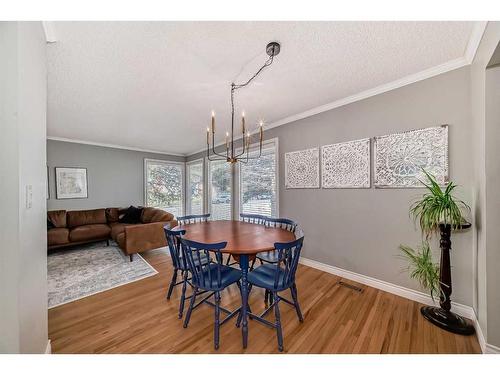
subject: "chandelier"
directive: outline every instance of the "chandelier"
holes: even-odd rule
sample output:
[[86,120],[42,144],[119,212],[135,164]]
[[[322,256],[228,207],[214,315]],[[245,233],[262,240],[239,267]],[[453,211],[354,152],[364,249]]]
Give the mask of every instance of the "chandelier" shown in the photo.
[[252,139],[251,131],[245,127],[245,115],[243,111],[241,121],[242,143],[242,149],[239,153],[235,151],[234,108],[234,97],[235,91],[247,86],[255,78],[267,67],[271,65],[275,56],[279,54],[280,50],[280,44],[276,42],[269,42],[266,47],[266,52],[269,57],[262,67],[245,83],[239,84],[231,83],[231,135],[226,131],[225,144],[225,155],[216,151],[215,140],[215,114],[212,110],[211,127],[207,127],[207,157],[209,161],[224,160],[233,164],[239,161],[244,163],[252,159],[257,159],[262,155],[263,133],[263,121],[259,122],[258,132],[259,142],[259,154],[255,157],[249,157],[249,151]]

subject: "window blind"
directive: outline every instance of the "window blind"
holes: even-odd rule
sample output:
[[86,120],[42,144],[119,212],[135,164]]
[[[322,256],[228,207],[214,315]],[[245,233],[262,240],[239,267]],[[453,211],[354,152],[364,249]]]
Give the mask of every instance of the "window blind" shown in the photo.
[[[246,163],[241,163],[239,167],[240,169],[239,197],[240,207],[240,212],[247,214],[258,214],[275,217],[278,215],[277,208],[277,146],[275,141],[263,146],[261,158],[250,160]],[[254,157],[258,156],[259,150],[254,150],[249,153],[249,157]]]
[[183,179],[184,167],[183,163],[179,163],[157,160],[145,159],[145,202],[146,206],[159,208],[171,213],[175,216],[182,216],[183,212]]
[[191,215],[192,214],[197,214],[195,215],[203,214],[203,183],[204,185],[203,176],[203,161],[199,160],[191,163],[187,163],[187,183],[186,181],[187,189],[187,213]]
[[210,191],[209,208],[212,220],[232,220],[232,191],[231,164],[224,160],[222,161],[209,161],[209,187]]

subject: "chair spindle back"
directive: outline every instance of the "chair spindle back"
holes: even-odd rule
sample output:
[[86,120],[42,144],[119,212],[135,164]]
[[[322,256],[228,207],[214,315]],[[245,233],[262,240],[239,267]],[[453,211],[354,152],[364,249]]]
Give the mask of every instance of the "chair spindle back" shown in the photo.
[[181,237],[187,232],[184,230],[172,230],[165,226],[164,229],[165,234],[169,250],[174,268],[175,269],[185,270],[186,266],[181,258],[182,253],[181,252]]
[[278,257],[278,264],[277,262],[278,272],[275,273],[274,288],[286,289],[292,286],[295,281],[295,276],[301,251],[303,244],[304,237],[300,237],[299,239],[286,243],[276,243],[274,244]]
[[296,223],[292,220],[284,218],[268,218],[267,223],[268,226],[271,227],[284,229],[293,233],[295,233],[295,231],[297,227],[297,223]]
[[[221,250],[225,248],[228,242],[212,243],[201,243],[181,238],[183,257],[186,261],[187,266],[192,274],[192,283],[203,289],[217,289],[221,288],[221,271],[224,266],[223,263],[223,256]],[[210,253],[215,254],[215,261],[208,265],[203,263],[203,258],[210,258]],[[204,277],[204,275],[208,275],[208,277]]]
[[196,223],[207,222],[210,216],[210,213],[206,214],[196,215],[189,215],[176,218],[179,224],[179,225],[190,224]]
[[240,215],[241,221],[245,222],[262,225],[266,225],[268,219],[270,219],[270,218],[263,215],[253,214],[247,214],[241,213]]

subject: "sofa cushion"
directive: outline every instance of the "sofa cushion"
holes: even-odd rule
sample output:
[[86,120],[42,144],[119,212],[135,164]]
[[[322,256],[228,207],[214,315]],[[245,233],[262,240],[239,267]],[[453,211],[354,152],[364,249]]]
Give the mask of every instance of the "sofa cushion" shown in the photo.
[[47,231],[47,240],[48,246],[60,245],[69,243],[69,229],[65,228],[53,228]]
[[120,209],[118,208],[106,208],[105,211],[107,222],[110,223],[118,222],[119,220],[120,213]]
[[150,207],[145,207],[142,212],[141,221],[142,223],[163,222],[171,221],[173,219],[174,215],[163,210]]
[[48,211],[47,214],[47,220],[51,222],[56,228],[65,228],[67,225],[66,214],[66,210],[56,210],[52,211]]
[[128,226],[132,225],[134,224],[118,223],[110,223],[111,231],[111,238],[116,241],[117,241],[116,236],[117,238],[117,235],[124,232],[125,231],[125,227]]
[[126,211],[122,218],[120,216],[119,222],[121,223],[136,224],[141,222],[141,216],[143,209],[132,206],[130,206]]
[[91,224],[87,225],[82,225],[75,228],[71,229],[69,236],[70,237],[70,241],[75,242],[84,241],[109,237],[110,232],[111,230],[109,226],[105,224]]
[[71,211],[67,212],[68,227],[72,228],[84,225],[95,224],[106,224],[106,218],[105,209],[96,209],[94,210],[89,210]]

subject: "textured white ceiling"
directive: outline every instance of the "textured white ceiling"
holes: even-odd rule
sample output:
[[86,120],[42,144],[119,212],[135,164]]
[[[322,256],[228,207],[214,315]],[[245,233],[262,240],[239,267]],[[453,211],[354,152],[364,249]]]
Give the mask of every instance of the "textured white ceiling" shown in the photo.
[[49,74],[48,87],[48,136],[176,153],[188,154],[204,147],[206,127],[209,123],[211,109],[216,111],[219,141],[230,122],[229,83],[245,81],[266,60],[265,47],[267,42],[275,40],[281,43],[282,49],[272,66],[263,72],[254,83],[236,94],[236,111],[246,110],[248,124],[255,124],[261,118],[270,123],[451,61],[463,57],[474,26],[473,22],[56,22],[54,26],[58,42],[48,45]]

